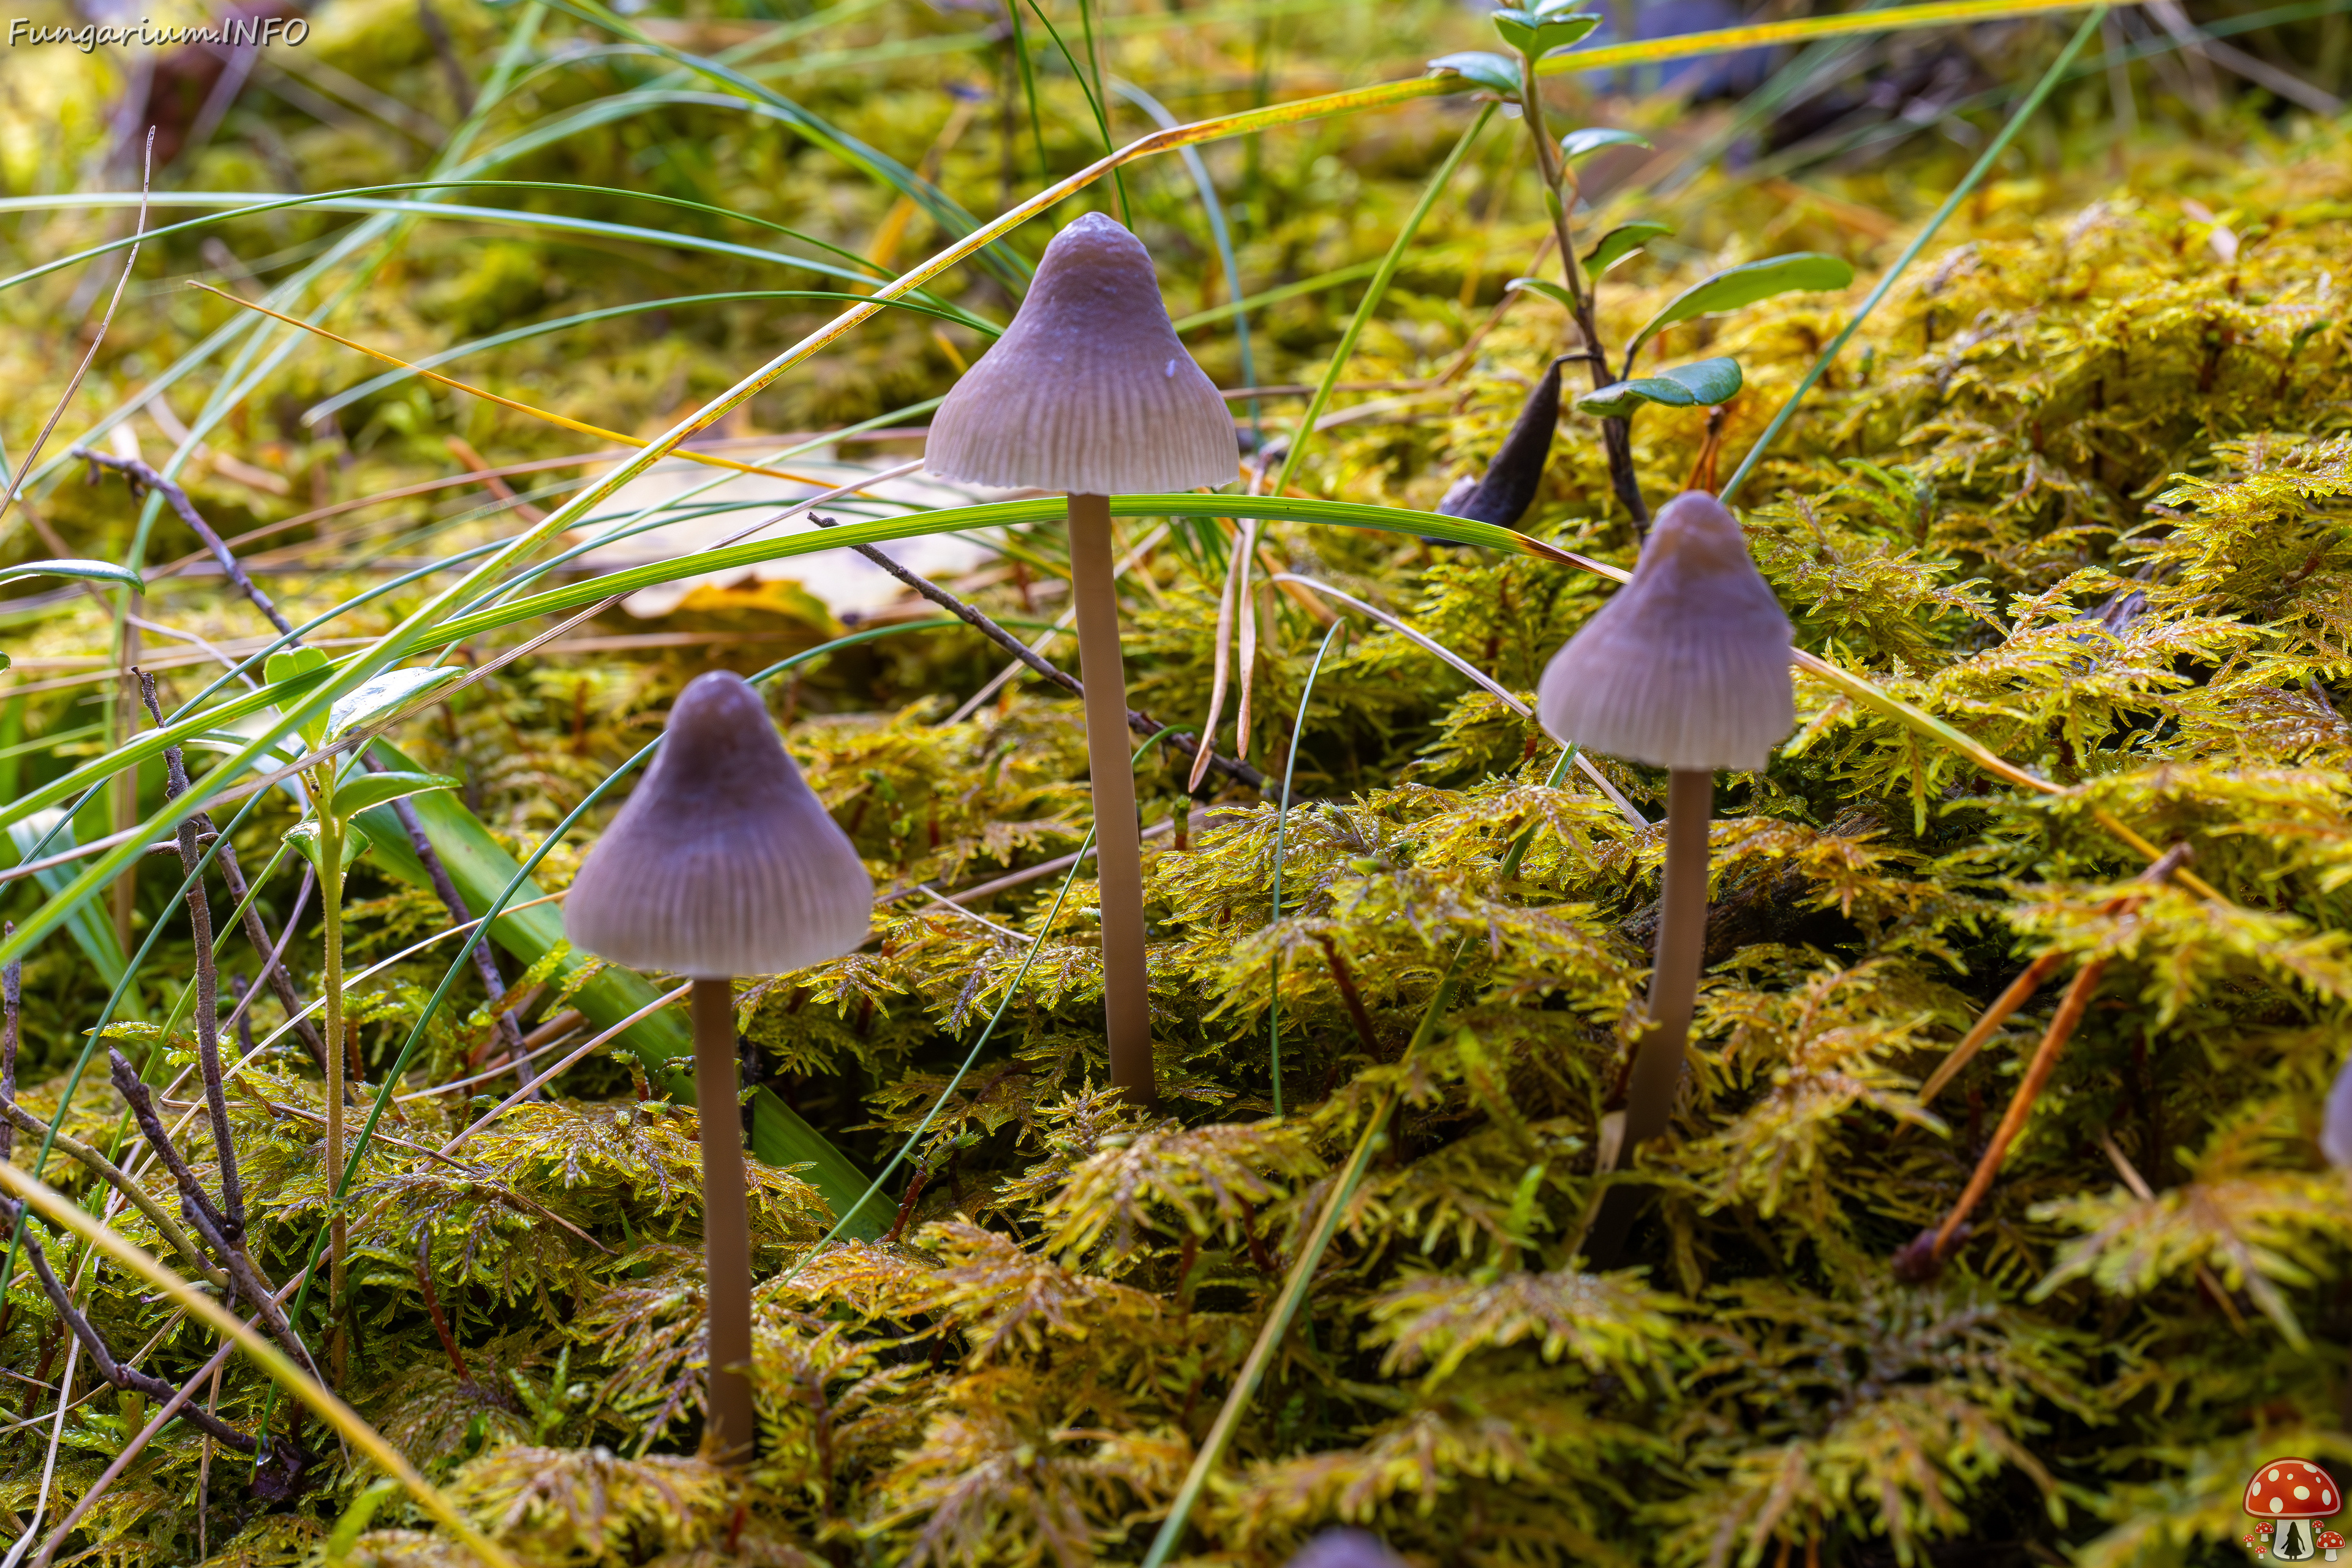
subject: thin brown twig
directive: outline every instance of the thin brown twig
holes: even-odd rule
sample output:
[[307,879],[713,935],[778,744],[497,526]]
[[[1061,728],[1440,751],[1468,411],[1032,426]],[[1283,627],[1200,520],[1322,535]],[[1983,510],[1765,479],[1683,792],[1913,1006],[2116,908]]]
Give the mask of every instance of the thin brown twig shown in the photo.
[[[21,1024],[21,959],[13,959],[0,969],[0,1106],[15,1109],[17,1058]],[[0,1161],[9,1160],[13,1152],[14,1123],[0,1123]],[[14,936],[13,921],[0,923],[0,933]]]
[[[2036,957],[1987,1009],[1920,1089],[1917,1099],[1922,1108],[1929,1104],[1975,1057],[2004,1022],[2037,991],[2063,960],[2063,952],[2053,951]],[[2190,858],[2188,845],[2175,845],[2143,874],[2145,879],[2159,882],[2169,879]],[[2101,915],[2114,915],[2128,910],[2137,900],[2131,894],[2108,901],[2100,910]]]
[[1316,939],[1322,947],[1347,1008],[1368,1051],[1378,1054],[1378,1045],[1371,1021],[1351,973],[1331,936],[1327,933],[1317,933]]
[[[186,897],[194,951],[198,1060],[214,1134],[222,1189],[220,1230],[231,1246],[242,1246],[245,1233],[244,1204],[236,1154],[228,1121],[218,1046],[217,971],[208,898],[203,876],[203,852],[196,842],[200,832],[215,832],[207,815],[199,811],[182,820],[176,830],[180,859],[189,883]],[[181,748],[174,743],[164,750],[166,799],[177,798],[190,787]],[[139,671],[142,700],[159,729],[163,727],[153,675]]]
[[[306,861],[303,877],[287,918],[284,932],[273,942],[253,899],[233,844],[224,841],[218,847],[217,862],[226,891],[243,911],[242,929],[263,965],[259,982],[267,983],[313,1058],[324,1068],[325,1044],[305,1015],[305,1007],[281,959],[289,943],[316,876]],[[229,1027],[240,1026],[250,1005],[250,990],[239,994]]]
[[432,1326],[462,1384],[472,1385],[474,1382],[465,1358],[451,1331],[442,1309],[433,1279],[430,1264],[432,1232],[429,1225],[420,1228],[415,1272]]
[[286,1316],[274,1304],[275,1290],[241,1245],[231,1242],[223,1232],[220,1212],[205,1191],[157,1114],[151,1091],[121,1050],[109,1047],[110,1079],[130,1107],[142,1134],[173,1177],[182,1198],[183,1215],[226,1268],[234,1289],[261,1307],[268,1329],[295,1360],[319,1376],[316,1363]]
[[[85,1166],[123,1195],[154,1225],[159,1235],[198,1277],[222,1289],[228,1287],[229,1276],[207,1262],[194,1241],[153,1195],[101,1152],[60,1129],[54,1133],[54,1148]],[[0,1103],[0,1127],[10,1140],[19,1129],[31,1138],[51,1138],[50,1124],[16,1101],[12,1094]]]
[[[1897,1253],[1894,1269],[1899,1277],[1917,1283],[1934,1278],[1974,1208],[1990,1189],[2010,1148],[2021,1131],[2099,984],[2107,961],[2102,956],[2086,960],[2071,983],[2034,1052],[2001,1120],[1958,1199],[1940,1225],[1932,1232],[1925,1232]],[[2188,850],[2186,845],[2175,847],[2143,874],[2141,879],[2158,886],[2176,869]]]

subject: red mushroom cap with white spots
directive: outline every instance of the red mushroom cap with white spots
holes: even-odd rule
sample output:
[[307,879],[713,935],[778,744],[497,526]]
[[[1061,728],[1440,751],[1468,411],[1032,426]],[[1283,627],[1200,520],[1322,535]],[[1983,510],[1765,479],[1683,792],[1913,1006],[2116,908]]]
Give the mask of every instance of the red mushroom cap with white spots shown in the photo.
[[2255,1473],[2248,1486],[2242,1510],[2263,1519],[2319,1519],[2332,1517],[2343,1505],[2330,1475],[2308,1460],[2290,1458],[2270,1461]]

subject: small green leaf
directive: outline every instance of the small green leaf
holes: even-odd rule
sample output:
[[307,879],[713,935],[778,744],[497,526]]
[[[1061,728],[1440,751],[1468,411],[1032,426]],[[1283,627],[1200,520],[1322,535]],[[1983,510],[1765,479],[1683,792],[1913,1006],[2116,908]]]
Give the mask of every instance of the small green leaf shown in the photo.
[[1506,286],[1506,291],[1521,290],[1536,293],[1551,300],[1572,311],[1576,309],[1576,299],[1564,285],[1551,280],[1531,277],[1520,277],[1510,279]]
[[352,691],[333,705],[327,720],[325,738],[331,741],[387,715],[421,694],[458,679],[465,672],[452,666],[385,671]]
[[298,647],[272,652],[265,662],[265,682],[274,685],[328,667],[331,661],[321,650],[307,647]]
[[1647,149],[1653,145],[1647,139],[1633,132],[1607,127],[1586,127],[1570,132],[1559,140],[1562,153],[1567,161],[1573,163],[1610,147],[1618,146],[1633,146]]
[[1636,378],[1612,384],[1578,397],[1575,406],[1581,412],[1603,417],[1625,417],[1643,403],[1667,406],[1688,406],[1722,404],[1738,392],[1743,382],[1737,361],[1721,356],[1667,369],[1655,376]]
[[118,583],[143,593],[144,585],[142,577],[130,568],[103,561],[79,559],[54,559],[26,562],[0,574],[0,588],[37,576],[50,576]]
[[1463,51],[1436,58],[1427,62],[1431,72],[1456,74],[1508,98],[1515,98],[1521,86],[1517,63],[1504,55],[1482,51]]
[[1595,29],[1602,19],[1598,15],[1575,13],[1564,7],[1549,7],[1543,10],[1500,9],[1492,14],[1491,20],[1504,40],[1526,58],[1534,60],[1579,42]]
[[2323,319],[2307,323],[2299,329],[2294,336],[2288,353],[2290,359],[2299,355],[2306,343],[2311,338],[2325,331],[2334,323],[2330,320]]
[[[324,872],[320,864],[320,827],[317,818],[305,819],[286,832],[285,840],[317,868]],[[370,850],[373,839],[359,823],[346,822],[341,865],[346,869]]]
[[1689,391],[1696,404],[1709,405],[1724,404],[1738,395],[1744,383],[1738,362],[1727,356],[1710,358],[1666,369],[1659,374],[1682,385]]
[[358,773],[338,783],[334,792],[335,815],[347,818],[352,814],[383,804],[428,791],[458,788],[463,782],[451,776],[413,772],[389,770],[382,773]]
[[1642,221],[1623,225],[1603,235],[1583,259],[1588,272],[1596,278],[1643,247],[1649,241],[1675,232],[1670,226],[1654,222]]
[[[265,662],[265,679],[270,686],[305,677],[314,677],[331,668],[331,661],[323,652],[310,647],[296,647],[274,652]],[[298,725],[298,732],[309,750],[322,744],[327,725],[323,717],[314,716]]]
[[1843,289],[1853,282],[1853,272],[1851,265],[1837,258],[1816,253],[1797,253],[1754,261],[1714,274],[1679,293],[1642,328],[1628,349],[1633,350],[1667,326],[1701,315],[1739,308],[1784,292]]

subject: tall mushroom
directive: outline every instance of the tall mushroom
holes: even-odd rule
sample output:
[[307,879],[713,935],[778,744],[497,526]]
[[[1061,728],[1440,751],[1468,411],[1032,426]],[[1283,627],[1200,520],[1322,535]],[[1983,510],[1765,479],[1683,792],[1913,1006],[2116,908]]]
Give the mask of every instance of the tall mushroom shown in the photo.
[[[1538,685],[1538,717],[1556,739],[1669,771],[1667,841],[1661,915],[1648,1006],[1651,1022],[1636,1047],[1617,1152],[1621,1155],[1664,1129],[1679,1080],[1702,958],[1707,897],[1713,771],[1763,768],[1772,746],[1794,727],[1790,623],[1751,560],[1739,525],[1714,495],[1694,489],[1677,497],[1658,512],[1629,581],[1554,657]],[[1611,1252],[1631,1214],[1622,1198],[1603,1212],[1594,1254]]]
[[705,1189],[709,1451],[730,1463],[748,1459],[755,1436],[751,1391],[751,1247],[739,1100],[731,977],[791,972],[845,953],[865,941],[871,921],[873,884],[856,852],[783,749],[761,698],[742,678],[722,670],[697,677],[673,704],[661,748],[636,790],[585,858],[565,905],[566,932],[575,944],[621,963],[688,976]]
[[1013,321],[950,393],[933,417],[926,464],[940,478],[984,485],[1058,489],[1067,493],[1070,558],[1096,821],[1109,1069],[1112,1084],[1141,1105],[1156,1099],[1142,913],[1139,833],[1131,770],[1108,497],[1219,486],[1235,479],[1238,448],[1234,421],[1221,397],[1174,333],[1145,247],[1113,218],[1089,212],[1051,240]]

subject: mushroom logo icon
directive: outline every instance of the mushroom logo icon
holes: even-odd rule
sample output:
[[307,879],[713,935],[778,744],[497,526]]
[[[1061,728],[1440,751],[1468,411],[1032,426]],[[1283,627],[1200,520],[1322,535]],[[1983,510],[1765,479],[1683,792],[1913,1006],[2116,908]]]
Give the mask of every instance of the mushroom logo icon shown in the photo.
[[2242,1510],[2262,1522],[2267,1541],[2255,1545],[2255,1555],[2283,1562],[2336,1561],[2345,1541],[2338,1531],[2323,1528],[2323,1522],[2336,1515],[2344,1504],[2335,1479],[2317,1465],[2303,1458],[2283,1458],[2266,1462],[2249,1479]]

